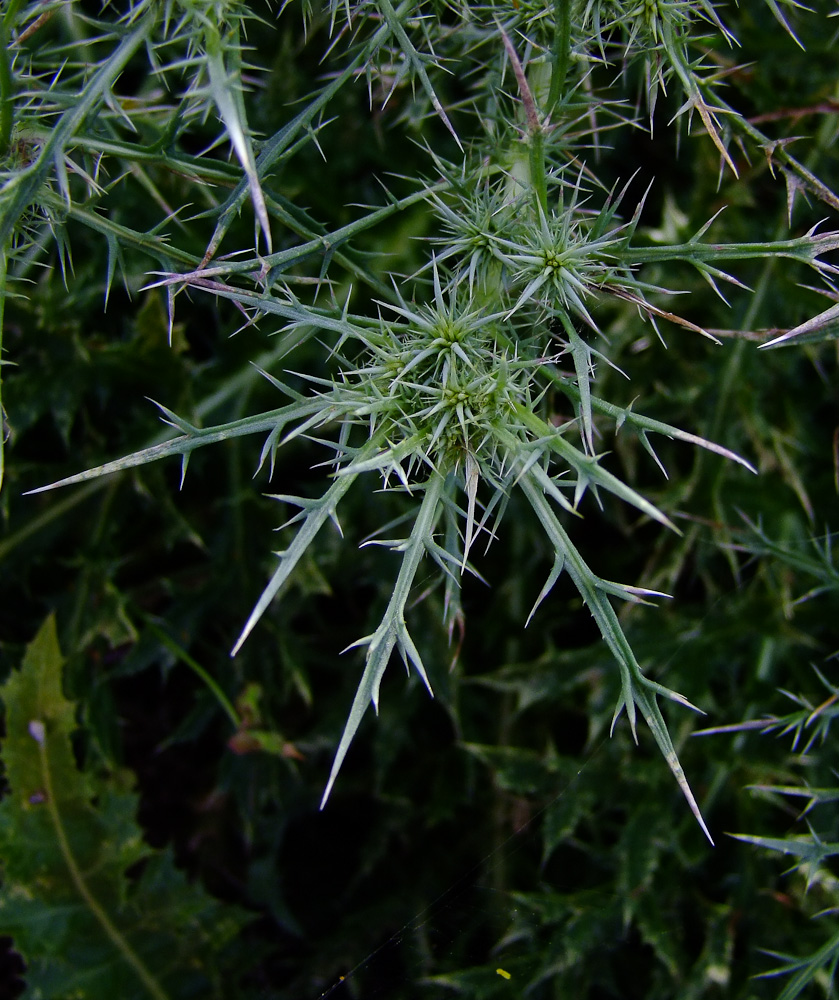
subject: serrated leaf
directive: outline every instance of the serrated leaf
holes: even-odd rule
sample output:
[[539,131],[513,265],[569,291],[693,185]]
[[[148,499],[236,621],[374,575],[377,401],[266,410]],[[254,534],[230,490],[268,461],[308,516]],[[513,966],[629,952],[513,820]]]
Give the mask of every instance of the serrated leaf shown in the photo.
[[9,935],[26,963],[27,998],[63,1000],[70,996],[93,1000],[118,997],[122,1000],[163,1000],[190,996],[221,997],[217,962],[222,946],[236,934],[244,920],[237,912],[214,901],[198,886],[191,886],[173,864],[171,852],[150,849],[136,820],[137,797],[130,789],[130,775],[79,770],[70,740],[75,728],[75,706],[62,695],[62,657],[53,620],[48,618],[27,650],[21,669],[12,673],[0,692],[6,711],[6,737],[3,743],[3,757],[10,789],[0,806],[0,855],[4,866],[0,896],[0,934]]

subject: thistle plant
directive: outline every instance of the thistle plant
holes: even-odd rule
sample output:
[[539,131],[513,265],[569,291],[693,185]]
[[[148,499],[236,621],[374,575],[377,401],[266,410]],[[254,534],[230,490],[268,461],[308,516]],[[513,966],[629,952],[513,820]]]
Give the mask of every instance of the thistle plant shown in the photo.
[[[18,74],[18,86],[7,88],[4,107],[16,106],[14,125],[7,127],[2,241],[12,280],[25,276],[52,240],[70,272],[69,221],[103,234],[108,246],[108,286],[126,252],[151,254],[159,270],[146,286],[166,288],[174,324],[177,295],[202,293],[235,303],[249,324],[279,320],[284,356],[317,337],[323,345],[323,369],[299,372],[305,392],[271,370],[263,373],[288,402],[271,411],[204,428],[158,404],[177,437],[42,488],[69,485],[169,456],[187,457],[198,448],[240,435],[267,434],[260,462],[274,475],[282,446],[301,438],[327,447],[323,492],[318,498],[271,494],[297,511],[287,523],[296,531],[234,646],[238,651],[328,521],[338,522],[342,503],[359,478],[405,497],[406,535],[373,541],[400,556],[391,597],[376,630],[354,643],[366,652],[363,671],[325,790],[324,803],[369,703],[378,708],[380,682],[394,652],[431,687],[423,656],[409,629],[407,613],[422,560],[435,564],[445,587],[445,625],[451,633],[462,618],[460,591],[463,574],[480,575],[477,552],[500,533],[511,494],[523,494],[552,551],[553,565],[530,616],[566,572],[594,618],[621,676],[613,724],[625,710],[634,736],[640,711],[701,826],[709,836],[658,705],[660,696],[693,708],[684,697],[642,673],[613,602],[638,602],[665,596],[647,587],[613,582],[600,577],[573,541],[574,525],[589,503],[610,494],[668,530],[677,530],[667,514],[607,467],[608,439],[614,430],[635,436],[659,465],[651,435],[678,439],[752,468],[731,450],[597,394],[598,369],[613,365],[607,328],[615,315],[635,314],[639,323],[666,324],[716,340],[703,326],[674,312],[669,303],[678,292],[646,280],[645,266],[689,265],[719,293],[719,281],[746,287],[725,269],[738,260],[786,257],[830,280],[839,234],[830,232],[755,244],[708,242],[712,219],[683,244],[651,244],[638,232],[643,203],[625,205],[628,187],[604,190],[586,156],[626,114],[592,91],[588,68],[643,62],[651,117],[659,94],[675,78],[719,151],[723,168],[735,166],[692,47],[710,31],[727,45],[734,41],[710,2],[600,3],[453,8],[440,14],[384,1],[329,9],[331,60],[344,51],[344,70],[272,138],[257,147],[248,130],[243,96],[247,7],[198,3],[136,3],[116,25],[90,21],[92,51],[108,51],[94,73],[70,61],[59,93],[20,52],[27,10],[9,7],[5,30],[20,33],[5,71]],[[330,233],[285,203],[271,185],[271,172],[316,138],[329,99],[363,70],[370,88],[415,86],[407,116],[436,115],[444,125],[443,151],[429,150],[427,179],[413,192]],[[415,204],[424,204],[436,230],[425,264],[412,275],[376,275],[351,248],[365,231]],[[212,196],[205,213],[215,224],[203,256],[163,237],[178,219],[151,175],[151,166],[236,185],[222,204]],[[107,216],[102,153],[117,166],[126,163],[162,209],[160,221],[144,232]],[[115,90],[120,72],[144,50],[150,79],[182,89],[175,105],[153,92],[134,106]],[[178,152],[190,130],[216,116],[239,165]],[[447,112],[438,93],[448,67],[477,81],[467,107]],[[249,202],[259,245],[217,256],[231,224]],[[356,312],[351,291],[336,295],[336,266],[373,291],[373,308]],[[42,121],[47,103],[57,123],[45,134],[28,125],[28,115]],[[76,140],[80,125],[96,117],[96,140]],[[563,399],[574,418],[559,417]],[[140,139],[125,138],[126,123]]]
[[[5,323],[3,436],[7,479],[0,514],[16,527],[0,544],[0,559],[26,562],[7,592],[57,607],[65,668],[50,624],[23,659],[81,706],[76,717],[61,694],[64,750],[77,717],[92,749],[75,767],[83,809],[97,810],[82,786],[119,742],[115,688],[149,661],[149,635],[162,663],[188,663],[204,697],[178,734],[218,717],[236,733],[223,747],[231,797],[246,767],[253,795],[241,806],[254,859],[279,856],[275,803],[302,799],[296,766],[311,767],[321,807],[352,779],[340,770],[394,660],[449,708],[463,755],[490,764],[495,782],[490,838],[506,843],[507,792],[521,805],[547,787],[543,867],[559,844],[585,842],[589,789],[553,800],[563,767],[550,725],[541,747],[515,745],[510,722],[567,683],[587,720],[586,753],[611,726],[656,743],[699,825],[740,762],[694,776],[695,797],[679,758],[693,718],[680,710],[727,712],[726,683],[751,691],[806,646],[790,622],[800,606],[767,566],[812,576],[820,598],[836,591],[829,530],[813,558],[803,537],[822,515],[805,476],[807,427],[822,462],[831,414],[810,400],[814,381],[830,382],[818,345],[836,338],[835,71],[829,59],[805,106],[759,114],[753,47],[770,36],[792,59],[826,24],[794,0],[745,0],[741,9],[707,0],[304,1],[262,5],[201,0],[130,0],[119,7],[12,0],[0,5],[0,314]],[[667,932],[661,885],[689,856],[659,802],[673,782],[666,769],[635,754],[644,803],[613,809],[591,867],[621,869],[614,927],[603,922],[600,941],[633,929],[656,950],[671,977],[648,997],[688,995]],[[295,622],[341,581],[349,564],[375,568],[375,617],[354,616],[342,667],[354,680],[336,728],[290,737],[271,728],[272,697],[292,686],[312,715],[331,720]],[[129,470],[136,500],[175,524],[160,544],[212,550],[186,509],[231,535],[222,559],[238,561],[236,587],[201,569],[231,620],[164,571],[136,595],[118,577],[130,557],[108,547],[119,473]],[[532,917],[526,898],[500,949],[545,932],[551,939],[524,989],[580,965],[574,920],[589,906],[580,892]],[[470,658],[477,624],[469,599],[474,582],[516,590],[501,624],[510,642],[489,667]],[[104,401],[125,394],[86,373],[108,364],[155,400],[165,429],[112,426]],[[713,906],[694,994],[716,995],[743,901]],[[746,664],[712,606],[691,620],[693,592],[767,627],[757,664]],[[800,694],[793,714],[760,725],[826,736],[836,679],[819,667],[831,704]],[[455,688],[502,692],[496,742],[460,720]],[[13,680],[4,686],[19,745],[38,755],[51,744]],[[264,773],[246,754],[270,746],[287,782],[261,815]],[[611,770],[626,742],[620,734],[591,764],[597,795],[622,784]],[[514,538],[544,574],[534,582],[515,561],[501,582],[493,560]],[[587,648],[554,626],[579,605],[600,645]],[[60,472],[31,447],[31,429],[54,421]],[[798,795],[784,765],[746,780],[783,797]],[[103,500],[90,541],[68,514],[97,493]],[[773,521],[745,538],[728,524],[734,507],[757,523],[766,505]],[[745,824],[752,842],[779,851],[805,844]],[[182,494],[169,497],[157,461],[180,458]],[[590,525],[635,543],[632,556],[609,553]],[[496,762],[526,763],[535,780],[518,784]],[[298,935],[279,892],[265,907]],[[492,969],[486,984],[468,995],[494,997],[506,984]],[[28,822],[33,801],[9,802],[9,822]],[[668,157],[651,178],[637,145]],[[117,913],[87,928],[116,927],[110,942],[127,940]],[[816,139],[797,138],[799,116],[816,116]],[[273,561],[260,527],[283,532]],[[60,500],[17,496],[77,485]],[[835,940],[807,968],[836,964]],[[568,972],[561,995],[589,995]],[[264,879],[255,861],[243,899]],[[342,570],[330,571],[346,528]],[[256,436],[253,453],[230,443]]]

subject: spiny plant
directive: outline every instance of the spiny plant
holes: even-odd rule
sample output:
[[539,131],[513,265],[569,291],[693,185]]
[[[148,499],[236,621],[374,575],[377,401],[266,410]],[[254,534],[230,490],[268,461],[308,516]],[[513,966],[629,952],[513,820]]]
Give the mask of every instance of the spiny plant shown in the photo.
[[[768,772],[761,781],[750,784],[751,793],[783,809],[795,825],[791,829],[805,832],[784,832],[783,836],[737,833],[730,834],[734,839],[791,859],[784,873],[784,884],[800,908],[815,920],[836,915],[837,883],[827,860],[839,855],[839,845],[830,839],[839,792],[834,783],[836,774],[831,727],[836,718],[839,690],[829,679],[837,653],[833,649],[820,669],[814,664],[812,693],[784,690],[780,691],[788,710],[702,731],[695,735],[746,734],[772,735],[790,742],[789,764]],[[768,560],[768,565],[781,570],[786,576],[785,587],[805,587],[802,593],[789,593],[789,605],[811,604],[834,603],[839,587],[839,577],[833,550],[834,534],[829,532],[806,546],[772,538],[762,526],[746,521],[745,529],[738,533],[738,548]],[[786,978],[778,1000],[793,1000],[815,983],[831,991],[839,959],[839,937],[829,932],[816,950],[803,956],[766,949],[765,954],[779,963],[772,969],[759,973],[757,978]]]
[[[320,337],[322,365],[287,378],[263,373],[290,402],[272,410],[206,428],[158,404],[178,436],[42,488],[74,484],[173,455],[186,462],[195,449],[243,435],[267,434],[260,463],[273,475],[280,448],[302,438],[327,447],[325,487],[319,498],[274,493],[276,500],[300,509],[286,522],[297,529],[232,650],[236,652],[295,571],[324,524],[334,521],[355,481],[367,473],[383,490],[405,495],[404,537],[371,539],[401,557],[383,620],[355,645],[365,649],[364,669],[324,793],[324,803],[368,704],[378,705],[380,682],[395,651],[432,689],[419,647],[408,629],[407,612],[422,559],[434,562],[445,586],[445,624],[451,634],[462,620],[462,574],[479,575],[474,546],[497,537],[513,491],[523,494],[550,546],[554,562],[533,611],[566,572],[589,609],[620,671],[621,687],[612,725],[625,710],[634,734],[639,710],[707,835],[658,704],[661,696],[689,706],[685,698],[642,673],[612,601],[640,602],[663,594],[599,577],[571,538],[587,494],[600,504],[609,493],[667,529],[676,530],[668,515],[608,468],[609,429],[633,435],[658,463],[649,435],[663,434],[752,467],[725,447],[597,394],[598,367],[615,366],[607,328],[615,321],[665,323],[716,340],[701,324],[674,311],[675,290],[645,279],[645,272],[692,267],[719,295],[719,281],[746,287],[727,269],[733,261],[786,258],[830,280],[839,233],[829,232],[751,243],[708,241],[713,217],[685,242],[651,242],[638,228],[645,202],[625,206],[630,185],[607,188],[597,177],[597,151],[614,128],[642,128],[644,119],[615,98],[611,76],[640,67],[651,121],[660,95],[676,80],[684,96],[675,127],[696,110],[725,167],[736,170],[730,139],[776,161],[793,195],[800,188],[835,206],[830,188],[718,98],[719,75],[705,66],[735,40],[711,2],[500,2],[476,6],[374,2],[303,9],[303,26],[315,38],[326,23],[331,80],[263,143],[250,136],[245,109],[247,32],[256,30],[249,7],[187,0],[164,4],[140,0],[115,19],[107,7],[100,17],[11,3],[5,11],[2,80],[4,174],[0,197],[0,244],[10,293],[20,294],[52,246],[72,281],[71,229],[86,228],[104,237],[108,248],[107,290],[127,256],[154,260],[158,272],[148,286],[166,289],[173,327],[177,295],[203,293],[234,303],[249,324],[280,321],[276,362]],[[318,145],[330,102],[363,75],[376,102],[398,101],[408,129],[427,122],[427,177],[414,190],[331,231],[283,198],[275,177],[301,150]],[[385,279],[355,247],[373,226],[421,205],[436,228],[430,254],[416,271]],[[184,212],[162,184],[185,174],[213,225],[204,249],[176,238]],[[160,211],[153,227],[108,213],[109,195],[130,174]],[[65,43],[26,47],[47,17],[68,17],[84,36],[84,59],[67,52]],[[257,239],[219,255],[235,219],[250,202]],[[227,137],[239,164],[185,151],[210,130],[210,146]],[[129,66],[144,80],[135,97],[122,96],[117,86]],[[833,321],[835,307],[784,335],[790,339]],[[786,25],[780,5],[768,0],[771,11]],[[221,202],[213,184],[233,188]],[[46,74],[61,55],[61,73]]]

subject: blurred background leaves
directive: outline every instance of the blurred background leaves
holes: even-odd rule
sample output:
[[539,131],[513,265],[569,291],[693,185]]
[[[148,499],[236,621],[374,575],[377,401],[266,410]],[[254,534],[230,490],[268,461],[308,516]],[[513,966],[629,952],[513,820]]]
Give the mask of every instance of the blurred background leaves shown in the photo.
[[[343,650],[380,621],[394,570],[388,551],[358,544],[405,510],[393,493],[349,496],[338,533],[325,529],[238,656],[227,655],[289,535],[268,492],[312,495],[323,454],[302,440],[288,446],[270,484],[255,442],[243,437],[192,455],[184,483],[173,460],[33,498],[21,493],[161,440],[155,400],[202,425],[277,407],[277,393],[253,368],[323,372],[325,352],[313,337],[290,349],[269,316],[250,326],[231,302],[192,290],[177,294],[172,327],[166,288],[148,289],[149,272],[197,268],[233,195],[217,257],[255,244],[252,193],[225,138],[188,21],[216,17],[214,4],[173,4],[170,40],[141,41],[60,170],[50,159],[38,212],[24,205],[9,260],[3,341],[5,481],[0,497],[0,645],[8,753],[24,703],[9,694],[43,621],[55,614],[75,773],[107,775],[82,804],[108,832],[131,829],[138,858],[155,856],[131,890],[165,885],[170,916],[206,906],[208,936],[192,942],[202,961],[236,930],[220,995],[298,1000],[383,996],[397,998],[750,998],[834,995],[836,860],[814,846],[837,842],[834,718],[839,585],[831,541],[837,502],[836,340],[758,353],[757,345],[831,305],[787,260],[738,263],[736,274],[755,294],[725,285],[727,307],[690,266],[646,267],[644,280],[690,291],[664,304],[719,336],[720,348],[673,326],[666,352],[633,310],[607,303],[600,315],[614,361],[631,371],[631,384],[601,365],[597,394],[716,441],[753,461],[760,476],[679,442],[655,441],[667,481],[631,434],[609,438],[606,465],[666,511],[684,535],[665,533],[608,499],[575,525],[575,541],[600,576],[671,592],[673,601],[622,608],[621,620],[643,670],[706,711],[705,720],[665,705],[672,738],[718,846],[705,843],[646,730],[635,747],[624,720],[608,738],[619,679],[577,591],[563,578],[525,631],[523,624],[553,561],[522,498],[512,497],[502,533],[477,566],[488,583],[464,579],[462,630],[445,633],[442,590],[420,574],[411,621],[436,693],[432,702],[417,677],[385,676],[380,717],[365,719],[325,812],[317,807],[362,664]],[[721,75],[717,91],[779,154],[719,117],[740,177],[720,171],[719,152],[695,121],[689,134],[677,87],[658,93],[652,134],[625,124],[574,150],[608,187],[638,171],[625,200],[633,207],[653,179],[638,230],[649,245],[684,242],[724,206],[708,237],[716,242],[760,242],[801,235],[836,209],[804,189],[784,150],[832,190],[837,189],[835,49],[829,4],[787,13],[803,52],[758,0],[723,11],[741,47],[703,36],[691,48]],[[336,230],[437,175],[424,145],[453,160],[458,148],[396,47],[376,43],[379,21],[359,18],[356,70],[298,130],[262,185],[276,252]],[[142,4],[6,4],[2,8],[21,112],[7,148],[4,181],[41,155],[45,128],[91,87],[91,70],[142,22],[116,19]],[[332,17],[341,42],[352,33],[341,12],[289,3],[285,8],[235,6],[241,73],[227,108],[243,107],[255,159],[349,63],[340,45],[323,65]],[[419,200],[336,249],[328,271],[335,300],[375,316],[373,300],[390,296],[388,273],[413,274],[428,258],[420,237],[440,236],[430,203]],[[624,74],[595,61],[590,90],[648,116],[643,61],[629,61]],[[431,85],[458,130],[481,83],[431,67]],[[430,2],[410,25],[413,39],[482,60],[484,28],[460,42],[423,34],[448,8]],[[9,959],[5,996],[35,989],[40,971],[22,932],[0,912],[0,930],[30,963],[28,973]],[[522,1],[489,10],[525,36],[544,7]],[[291,261],[285,273],[307,290],[321,277],[322,254]],[[186,957],[168,996],[209,995]],[[3,816],[22,807],[8,756]],[[11,847],[3,858],[3,895],[18,879]],[[811,846],[809,858],[784,856],[782,844]],[[43,995],[65,996],[66,980]]]

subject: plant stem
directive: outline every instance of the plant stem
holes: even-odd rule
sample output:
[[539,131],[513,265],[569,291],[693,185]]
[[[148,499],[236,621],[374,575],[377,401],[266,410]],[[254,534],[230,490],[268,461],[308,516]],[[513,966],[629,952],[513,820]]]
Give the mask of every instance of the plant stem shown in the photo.
[[176,641],[147,615],[145,621],[148,628],[173,655],[187,665],[203,682],[214,696],[231,721],[235,729],[241,728],[241,720],[239,714],[216,680]]
[[540,124],[536,129],[531,131],[529,139],[529,157],[530,175],[538,207],[546,217],[548,213],[547,185],[544,147],[544,133]]
[[25,0],[10,0],[0,23],[0,156],[5,156],[10,148],[14,116],[13,111],[13,82],[10,61],[10,32],[16,21],[18,13]]
[[661,261],[683,260],[690,263],[701,263],[725,260],[737,260],[785,257],[811,264],[815,263],[815,253],[835,249],[837,241],[835,232],[822,235],[800,237],[788,240],[776,240],[763,243],[739,243],[721,244],[693,242],[677,245],[664,245],[644,247],[632,247],[630,252],[634,263],[640,264]]
[[560,97],[564,94],[571,52],[570,11],[571,5],[570,0],[554,0],[554,7],[555,27],[553,48],[551,60],[552,64],[551,80],[547,104],[547,114],[551,115]]
[[33,733],[39,748],[39,756],[47,807],[54,827],[60,850],[74,886],[86,905],[97,921],[110,941],[136,973],[138,977],[154,1000],[170,1000],[167,995],[149,970],[125,938],[114,925],[106,912],[90,890],[72,852],[56,802],[53,786],[45,735],[40,734],[40,738]]
[[769,163],[776,161],[797,175],[804,183],[805,188],[815,194],[819,199],[839,211],[839,197],[806,166],[790,154],[785,144],[781,141],[773,141],[715,93],[714,99],[720,111],[726,113],[732,128],[747,136],[766,154]]
[[544,146],[544,133],[538,109],[522,65],[514,46],[505,31],[499,26],[501,37],[517,82],[527,124],[527,139],[530,180],[536,197],[537,207],[543,215],[547,215],[547,188]]

